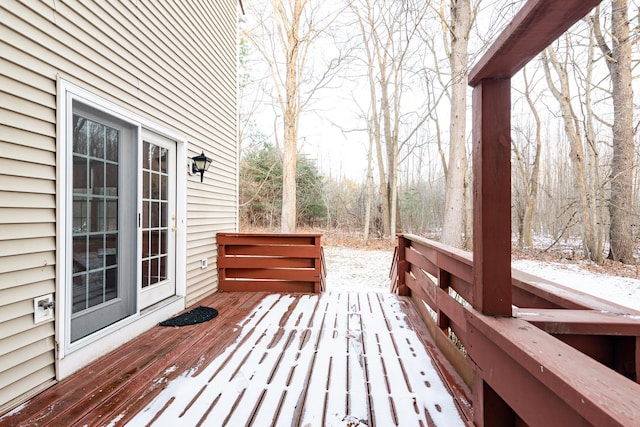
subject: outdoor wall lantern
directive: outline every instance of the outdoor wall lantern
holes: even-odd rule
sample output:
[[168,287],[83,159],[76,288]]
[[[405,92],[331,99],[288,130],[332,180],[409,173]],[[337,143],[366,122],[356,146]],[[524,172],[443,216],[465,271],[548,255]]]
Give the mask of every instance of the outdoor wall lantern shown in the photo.
[[192,174],[200,173],[201,177],[201,182],[203,182],[203,176],[205,171],[207,171],[212,161],[212,159],[208,157],[202,152],[201,154],[192,158]]

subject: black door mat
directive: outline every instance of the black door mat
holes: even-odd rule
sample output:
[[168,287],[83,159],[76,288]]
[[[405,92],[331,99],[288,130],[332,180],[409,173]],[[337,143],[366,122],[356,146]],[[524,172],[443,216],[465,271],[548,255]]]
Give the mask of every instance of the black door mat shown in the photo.
[[196,324],[205,322],[215,318],[218,314],[218,310],[208,307],[200,306],[190,311],[169,319],[160,323],[160,326],[183,326]]

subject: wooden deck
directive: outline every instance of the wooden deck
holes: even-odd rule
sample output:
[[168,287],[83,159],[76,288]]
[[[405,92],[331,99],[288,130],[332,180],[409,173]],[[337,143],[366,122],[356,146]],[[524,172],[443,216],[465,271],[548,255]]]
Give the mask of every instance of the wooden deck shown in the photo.
[[217,293],[200,303],[220,310],[219,316],[209,322],[179,328],[157,327],[49,389],[0,420],[2,426],[35,425],[176,426],[180,425],[233,426],[263,425],[304,426],[452,426],[467,424],[461,414],[468,409],[467,397],[443,384],[439,372],[440,356],[433,352],[433,344],[424,340],[428,334],[409,300],[390,294],[366,293],[326,293],[318,295],[250,293]]

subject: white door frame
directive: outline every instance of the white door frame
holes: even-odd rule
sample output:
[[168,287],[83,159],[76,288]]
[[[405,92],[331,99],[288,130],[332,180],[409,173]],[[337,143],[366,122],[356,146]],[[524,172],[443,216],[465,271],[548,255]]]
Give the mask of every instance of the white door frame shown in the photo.
[[[56,295],[55,324],[56,354],[56,378],[60,380],[108,352],[116,348],[174,314],[185,308],[186,282],[186,231],[187,139],[171,129],[142,117],[71,83],[59,77],[57,83],[58,92],[57,101],[57,146],[56,225],[57,240],[56,261]],[[176,296],[141,311],[139,299],[136,313],[87,337],[70,344],[69,332],[71,308],[69,304],[70,299],[67,285],[71,279],[70,259],[72,249],[68,216],[72,213],[71,204],[72,198],[67,189],[70,167],[68,142],[70,125],[72,118],[72,104],[75,100],[136,126],[140,139],[144,128],[176,141],[176,212],[175,255],[176,263],[175,270]]]

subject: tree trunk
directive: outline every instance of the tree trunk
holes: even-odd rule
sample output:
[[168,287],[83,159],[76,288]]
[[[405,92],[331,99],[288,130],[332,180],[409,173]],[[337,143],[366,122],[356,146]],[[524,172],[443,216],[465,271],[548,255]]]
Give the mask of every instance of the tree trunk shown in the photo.
[[525,83],[525,96],[528,104],[534,117],[535,123],[535,151],[532,169],[528,181],[526,194],[526,200],[522,224],[522,242],[525,247],[533,247],[533,220],[538,193],[540,162],[542,148],[541,133],[541,120],[531,96],[530,86],[526,76],[526,70],[523,70]]
[[611,195],[609,203],[609,210],[611,222],[610,229],[610,251],[608,255],[610,259],[628,264],[634,263],[632,234],[631,233],[632,179],[634,147],[633,142],[633,97],[631,67],[631,46],[628,17],[628,0],[612,0],[611,35],[611,49],[606,43],[601,31],[597,14],[593,16],[596,24],[594,27],[596,38],[605,58],[611,76],[614,113],[613,130],[613,157],[611,165]]
[[519,173],[515,174],[515,179],[512,178],[512,185],[514,198],[512,212],[515,212],[517,222],[518,240],[517,245],[520,249],[524,248],[524,220],[527,197],[529,190],[529,186],[527,177],[528,173],[527,169],[527,165],[522,153],[515,141],[512,138],[511,145],[515,157],[517,169]]
[[[300,0],[295,0],[292,12],[290,27],[286,28],[287,40],[285,89],[284,134],[283,167],[283,183],[281,229],[282,233],[292,233],[296,231],[297,204],[296,193],[297,140],[299,105],[298,59],[299,53],[299,28],[303,5]],[[283,22],[283,26],[287,24]]]
[[473,172],[469,167],[468,170],[467,174],[465,174],[464,191],[465,204],[464,237],[464,249],[468,251],[473,251],[473,178]]
[[397,137],[397,131],[398,127],[397,126],[393,128],[397,130],[392,134],[392,140],[387,143],[387,151],[393,153],[389,155],[388,165],[389,173],[389,205],[390,209],[389,222],[389,236],[392,237],[398,232],[398,217],[399,219],[398,210],[398,163],[399,153]]
[[465,177],[467,173],[467,160],[465,136],[466,132],[466,124],[468,57],[468,37],[471,21],[470,0],[452,0],[452,30],[451,52],[449,57],[452,79],[452,88],[450,130],[450,143],[447,176],[444,219],[441,241],[446,244],[456,247],[462,247],[462,238],[465,214]]
[[373,185],[372,168],[373,146],[374,137],[373,130],[370,126],[368,134],[369,138],[369,144],[367,162],[366,185],[366,194],[365,213],[363,237],[363,243],[366,245],[369,239],[371,215],[371,208],[373,196]]
[[[606,199],[600,174],[600,160],[597,137],[595,126],[596,115],[593,109],[594,102],[592,96],[594,86],[590,85],[585,85],[585,99],[584,106],[586,118],[585,119],[585,136],[587,144],[588,164],[589,165],[588,172],[590,199],[594,201],[591,205],[592,215],[596,224],[594,228],[595,238],[599,245],[598,251],[603,252],[604,247],[605,225],[605,218],[608,213],[605,201]],[[594,39],[597,39],[596,32],[592,25],[589,41],[589,45],[586,72],[586,82],[593,81],[593,75],[595,60],[595,48]]]
[[386,72],[386,53],[384,56],[380,55],[378,59],[380,70],[380,74],[379,78],[381,91],[381,101],[380,112],[382,115],[382,128],[381,137],[383,137],[387,154],[387,176],[385,180],[380,182],[382,191],[384,233],[385,237],[391,236],[393,232],[391,220],[393,208],[391,203],[393,187],[393,151],[389,150],[391,143],[392,136],[391,125],[391,115],[388,89],[389,83]]

